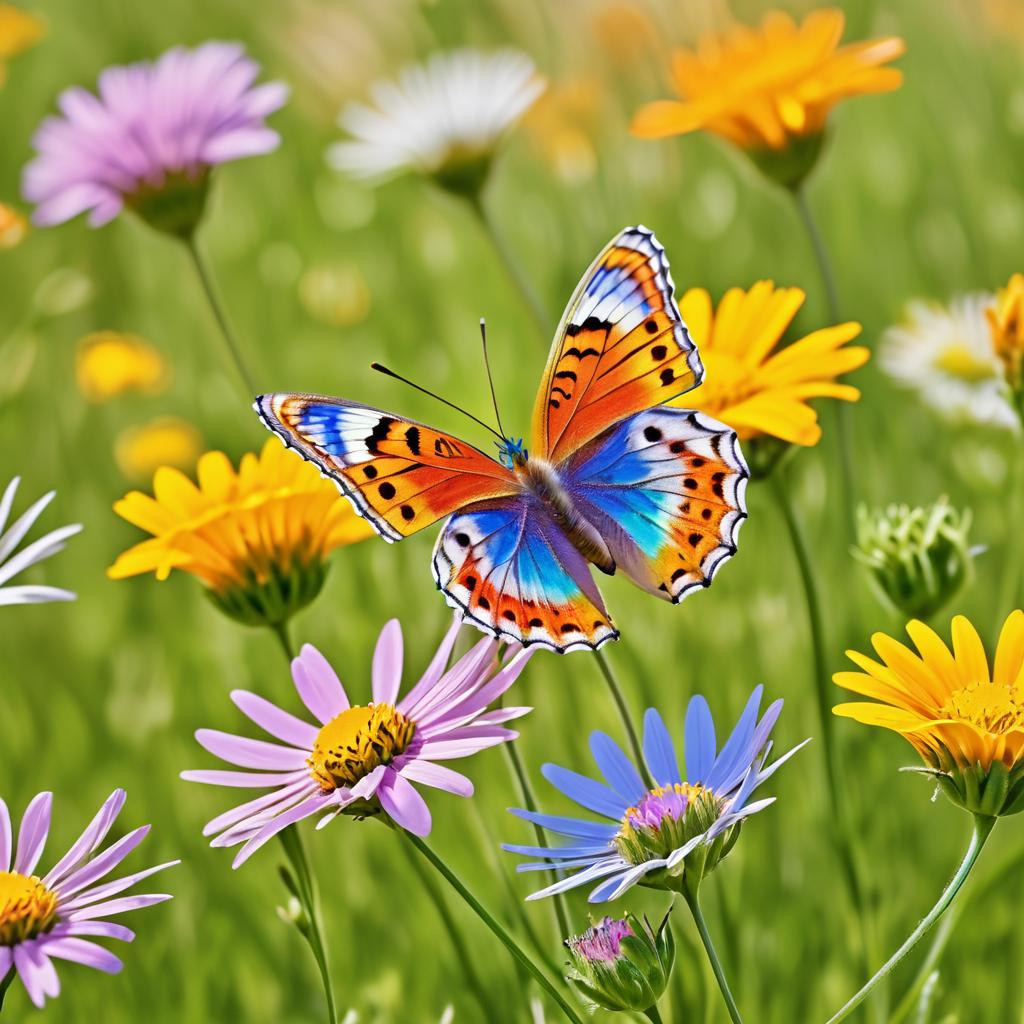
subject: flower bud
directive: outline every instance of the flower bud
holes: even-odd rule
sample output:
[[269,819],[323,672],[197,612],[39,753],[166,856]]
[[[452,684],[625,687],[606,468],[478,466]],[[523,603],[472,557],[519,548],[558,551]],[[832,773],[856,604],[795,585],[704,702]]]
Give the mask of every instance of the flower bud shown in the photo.
[[973,578],[973,558],[981,550],[969,547],[968,536],[971,523],[971,511],[958,512],[943,496],[934,505],[923,507],[896,505],[870,511],[862,505],[857,509],[857,545],[850,552],[868,571],[884,602],[913,618],[927,618],[940,609]]
[[1024,274],[1015,273],[1006,286],[998,291],[993,305],[985,310],[991,334],[994,350],[1002,365],[1005,377],[1019,415],[1024,421]]
[[565,943],[571,958],[567,977],[582,993],[586,999],[597,1007],[615,1011],[645,1011],[655,1004],[666,989],[674,963],[675,947],[668,925],[667,913],[656,932],[645,917],[642,923],[631,913],[621,920],[608,917],[590,926],[583,934],[567,939]]

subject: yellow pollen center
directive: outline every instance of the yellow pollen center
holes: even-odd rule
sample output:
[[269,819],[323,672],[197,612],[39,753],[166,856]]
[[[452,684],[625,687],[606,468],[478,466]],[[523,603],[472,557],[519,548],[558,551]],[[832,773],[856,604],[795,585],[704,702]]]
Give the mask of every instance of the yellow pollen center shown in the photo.
[[407,749],[415,733],[415,725],[390,704],[351,707],[337,716],[320,730],[307,763],[314,778],[325,792],[353,785],[380,765],[388,764]]
[[966,722],[980,730],[993,735],[1003,735],[1016,729],[1024,729],[1024,689],[1001,684],[982,682],[962,688],[951,694],[942,710],[946,716]]
[[58,898],[57,894],[45,886],[38,877],[16,873],[0,871],[0,946],[12,946],[37,936],[53,927],[57,920],[56,909]]
[[996,370],[990,361],[979,358],[971,348],[961,343],[952,343],[944,348],[935,360],[936,368],[967,382],[978,382],[994,377]]

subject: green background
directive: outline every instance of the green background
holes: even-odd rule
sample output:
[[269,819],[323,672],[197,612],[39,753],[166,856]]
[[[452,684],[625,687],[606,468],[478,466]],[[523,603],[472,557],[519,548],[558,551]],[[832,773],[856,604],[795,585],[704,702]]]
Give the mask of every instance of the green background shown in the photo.
[[[372,190],[334,176],[323,160],[339,102],[363,94],[368,79],[442,46],[516,44],[554,81],[594,75],[604,90],[589,122],[597,173],[572,184],[555,174],[525,128],[512,135],[487,198],[554,318],[595,251],[624,224],[645,222],[665,244],[677,285],[722,290],[766,277],[809,290],[794,338],[825,322],[823,291],[792,204],[722,146],[702,136],[651,144],[628,136],[628,118],[640,102],[665,94],[665,72],[655,52],[600,49],[590,29],[598,2],[280,3],[45,0],[49,37],[13,63],[1,97],[0,200],[15,202],[32,131],[67,84],[92,85],[101,68],[211,38],[243,39],[270,75],[293,83],[292,102],[271,120],[285,139],[277,152],[220,171],[202,239],[261,388],[334,392],[463,431],[460,419],[367,369],[376,358],[488,415],[476,320],[486,315],[505,424],[524,434],[545,350],[521,301],[467,210],[414,178]],[[208,849],[199,830],[240,794],[180,782],[179,770],[215,765],[191,737],[197,727],[247,731],[227,692],[248,687],[295,711],[300,708],[273,637],[222,620],[189,577],[108,582],[103,570],[141,535],[110,510],[129,487],[112,458],[117,433],[161,414],[184,417],[235,459],[267,437],[239,394],[189,265],[180,247],[125,218],[95,233],[81,221],[34,234],[0,259],[0,481],[21,473],[18,509],[53,486],[59,493],[37,530],[81,520],[86,531],[31,577],[79,591],[76,604],[0,609],[0,791],[17,814],[39,789],[55,791],[55,823],[45,864],[60,854],[115,785],[130,793],[120,826],[155,825],[133,867],[181,856],[183,864],[160,878],[177,898],[128,921],[140,933],[119,979],[64,964],[64,994],[44,1011],[52,1022],[300,1022],[326,1019],[309,951],[274,912],[281,894],[273,845],[233,873],[228,852]],[[844,314],[861,322],[870,347],[909,299],[997,286],[1019,268],[1024,211],[1019,184],[1024,158],[1024,18],[999,5],[903,0],[848,4],[848,40],[896,32],[908,40],[903,90],[845,104],[809,192],[835,261]],[[711,589],[676,607],[652,600],[618,578],[601,583],[623,641],[607,649],[635,711],[655,703],[678,735],[688,697],[704,692],[724,732],[757,682],[788,702],[775,734],[779,750],[818,732],[801,587],[770,493],[753,485],[739,554]],[[779,804],[755,819],[707,887],[708,915],[748,1024],[823,1021],[864,979],[858,927],[844,890],[816,741],[774,779]],[[471,996],[438,917],[393,832],[343,819],[308,840],[323,892],[336,989],[361,1022],[435,1022],[452,1002],[456,1020],[528,1021],[527,987],[495,941],[462,907],[451,904],[494,1002],[485,1018]],[[1009,514],[1013,438],[940,422],[870,365],[853,377],[865,396],[852,411],[858,484],[868,501],[926,503],[943,494],[975,511],[974,541],[986,546],[974,586],[955,601],[991,645],[1009,608],[999,598],[1014,525]],[[967,844],[968,820],[917,777],[896,771],[916,758],[898,737],[839,721],[842,773],[881,952],[892,950],[934,900]],[[425,665],[448,617],[428,571],[433,530],[395,547],[373,540],[336,554],[323,596],[295,621],[295,638],[324,650],[356,699],[366,699],[375,633],[393,615],[405,625],[409,679]],[[945,953],[927,1022],[994,1024],[1022,1019],[1020,900],[1024,837],[1013,818],[996,829]],[[517,906],[538,876],[515,876],[499,841],[528,842],[528,828],[504,812],[518,801],[500,750],[465,763],[478,788],[472,802],[432,792],[433,843],[491,908],[521,931],[523,912],[554,960],[562,957],[548,904]],[[792,460],[790,479],[814,549],[828,619],[830,670],[845,668],[844,648],[903,625],[877,602],[845,547],[832,409],[822,409],[824,443]],[[538,775],[545,759],[590,772],[589,731],[622,732],[592,657],[538,654],[514,694],[534,708],[518,746],[546,809],[570,808]],[[74,343],[97,328],[138,331],[173,363],[174,383],[165,394],[90,407],[73,386]],[[667,1020],[711,1022],[726,1019],[684,908],[675,914],[680,956]],[[323,268],[364,278],[371,304],[361,322],[337,327],[310,315],[308,271]],[[687,41],[724,16],[722,5],[677,3],[649,8],[662,46]],[[67,314],[46,317],[33,307],[37,287],[57,267],[87,275],[92,298]],[[665,896],[635,891],[620,907],[660,914]],[[13,1021],[38,1017],[17,985],[4,1008]],[[897,1003],[920,961],[922,949],[891,985]],[[570,902],[575,925],[587,922],[584,895]],[[744,2],[734,13],[752,20],[761,8]]]

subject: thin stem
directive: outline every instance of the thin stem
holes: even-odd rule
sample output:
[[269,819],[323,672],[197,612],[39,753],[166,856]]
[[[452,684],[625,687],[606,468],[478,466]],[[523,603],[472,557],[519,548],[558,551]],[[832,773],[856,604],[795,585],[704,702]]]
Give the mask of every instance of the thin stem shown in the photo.
[[[537,813],[537,804],[515,742],[501,744],[517,785],[522,801],[531,813]],[[573,934],[563,894],[558,893],[553,896],[554,911],[560,938],[567,939]],[[539,825],[533,824],[534,831],[539,846],[548,847],[546,833]]]
[[647,786],[653,788],[653,783],[643,755],[643,751],[639,736],[634,726],[625,697],[608,660],[604,652],[598,649],[593,655],[605,680],[620,717],[634,760]]
[[519,261],[489,212],[481,196],[477,194],[469,198],[469,203],[505,270],[519,292],[537,327],[543,344],[547,344],[551,336],[552,328],[551,321],[543,303],[523,269]]
[[220,331],[231,359],[244,385],[247,400],[251,401],[258,393],[253,377],[247,366],[239,344],[217,295],[212,276],[193,234],[186,237],[184,241],[203,291]]
[[0,982],[0,1012],[2,1010],[6,994],[13,982],[16,974],[16,969],[12,966],[5,976]]
[[852,998],[835,1014],[826,1023],[837,1024],[848,1016],[867,996],[907,955],[950,906],[974,866],[995,823],[996,818],[975,816],[970,843],[959,867],[934,906],[920,922],[907,939],[892,956]]
[[735,1024],[742,1024],[742,1019],[729,987],[725,974],[708,930],[700,904],[697,890],[684,885],[684,897],[690,910],[728,1011],[731,1021]]
[[[996,610],[999,617],[1004,617],[1019,605],[1019,596],[1022,571],[1021,560],[1024,556],[1023,545],[1016,542],[1016,529],[1010,525],[1010,539],[1009,550],[1004,563],[1002,580],[999,591],[999,604]],[[1007,524],[1019,523],[1024,509],[1024,447],[1015,443],[1010,470],[1011,502],[1009,515],[1006,520]]]
[[492,1007],[485,988],[476,970],[475,964],[459,928],[433,876],[424,866],[417,855],[408,846],[402,846],[411,865],[424,887],[435,908],[454,949],[473,994],[485,1016],[491,1011]]
[[643,1012],[646,1017],[654,1024],[663,1024],[663,1020],[656,1005],[653,1005]]
[[932,974],[954,930],[959,913],[963,908],[965,901],[961,901],[942,919],[937,928],[931,944],[914,979],[890,1017],[891,1024],[899,1024],[912,1013],[918,1003],[920,995]]
[[269,627],[277,638],[289,665],[294,658],[294,650],[287,621],[276,623]]
[[483,906],[463,884],[459,878],[421,838],[401,829],[401,833],[441,874],[451,886],[522,966],[531,974],[541,987],[549,994],[572,1024],[583,1024],[581,1017],[568,1001],[507,931]]
[[279,833],[280,840],[293,871],[298,891],[298,897],[308,922],[308,928],[299,928],[300,933],[306,938],[319,969],[326,998],[329,1024],[337,1024],[337,1008],[328,963],[327,950],[316,885],[297,826],[293,824]]

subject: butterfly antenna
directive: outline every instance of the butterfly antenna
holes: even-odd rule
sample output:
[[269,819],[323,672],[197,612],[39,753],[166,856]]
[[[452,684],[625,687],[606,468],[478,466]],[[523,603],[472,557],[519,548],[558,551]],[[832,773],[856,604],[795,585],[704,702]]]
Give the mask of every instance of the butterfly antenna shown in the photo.
[[480,318],[480,330],[485,366],[492,399],[492,403],[495,414],[499,432],[503,438],[506,436],[501,422],[489,359],[486,330],[486,322],[484,318]]
[[461,413],[484,428],[504,442],[505,438],[488,424],[460,406],[402,376],[379,363],[373,361],[371,368],[388,376],[398,380],[427,395]]

